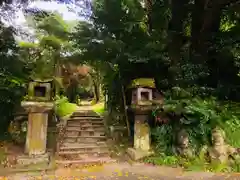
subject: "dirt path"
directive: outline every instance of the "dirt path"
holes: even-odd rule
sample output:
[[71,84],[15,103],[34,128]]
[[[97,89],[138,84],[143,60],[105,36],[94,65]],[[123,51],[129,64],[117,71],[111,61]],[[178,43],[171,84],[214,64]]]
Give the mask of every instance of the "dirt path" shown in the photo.
[[198,180],[202,179],[211,180],[223,180],[230,179],[228,180],[240,179],[240,175],[220,175],[222,174],[217,175],[213,173],[203,172],[182,172],[181,169],[165,167],[157,167],[146,165],[140,164],[130,165],[127,163],[119,163],[117,164],[110,164],[102,166],[98,166],[85,169],[58,169],[53,172],[24,173],[12,175],[7,177],[8,180],[60,180],[58,179],[65,180],[141,180],[139,179],[146,180],[172,180],[176,179],[185,180]]

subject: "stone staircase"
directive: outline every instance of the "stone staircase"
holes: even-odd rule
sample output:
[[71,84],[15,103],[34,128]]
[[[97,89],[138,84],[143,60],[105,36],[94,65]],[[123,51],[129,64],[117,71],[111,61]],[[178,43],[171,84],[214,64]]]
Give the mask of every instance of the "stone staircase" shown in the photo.
[[62,134],[61,143],[59,144],[58,151],[57,164],[62,165],[86,165],[104,163],[113,162],[109,156],[109,150],[107,145],[104,122],[103,118],[96,114],[92,111],[88,111],[84,110],[85,111],[80,111],[76,112],[68,119],[66,124],[64,128],[64,132]]

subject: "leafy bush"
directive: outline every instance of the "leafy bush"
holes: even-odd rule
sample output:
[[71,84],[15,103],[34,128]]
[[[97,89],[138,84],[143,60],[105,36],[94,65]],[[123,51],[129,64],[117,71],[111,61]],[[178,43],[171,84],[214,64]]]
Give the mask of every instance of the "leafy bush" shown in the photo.
[[19,122],[17,121],[12,121],[9,126],[8,130],[8,134],[9,133],[11,137],[14,142],[21,145],[25,143],[26,138],[27,130],[28,121]]
[[62,117],[69,115],[70,115],[74,112],[76,111],[77,107],[77,105],[72,103],[69,103],[68,99],[66,98],[68,97],[56,97],[55,106],[55,112],[57,116]]
[[104,103],[99,103],[94,105],[93,106],[93,111],[100,115],[102,115],[105,111]]
[[[177,133],[179,129],[184,129],[188,132],[189,138],[189,144],[195,155],[193,159],[181,159],[179,156],[175,162],[188,169],[195,170],[227,171],[229,171],[225,164],[213,163],[209,163],[206,161],[202,152],[203,147],[211,146],[211,132],[213,128],[218,127],[222,128],[226,135],[226,143],[234,147],[240,147],[240,142],[239,138],[240,134],[240,125],[238,109],[240,107],[230,102],[220,102],[216,99],[212,97],[206,97],[194,96],[193,92],[184,90],[179,88],[174,88],[171,92],[166,93],[165,100],[163,106],[159,107],[153,112],[154,116],[168,116],[169,121],[159,127],[157,127],[151,132],[156,145],[157,157],[151,157],[146,161],[151,161],[155,164],[166,164],[173,165],[171,161],[175,156],[173,151],[173,147],[176,143]],[[235,171],[239,166],[237,162],[234,162],[233,166],[230,167]]]
[[2,136],[7,130],[8,124],[9,126],[10,121],[13,117],[14,108],[18,105],[20,105],[20,102],[24,93],[25,88],[24,87],[24,83],[27,78],[29,74],[28,66],[24,59],[21,59],[19,52],[19,48],[16,43],[14,37],[14,33],[10,27],[9,28],[5,27],[0,21],[0,59],[1,63],[0,70],[0,105],[1,103],[0,112],[1,117],[0,126],[0,132]]
[[173,129],[172,127],[167,125],[163,125],[163,126],[157,128],[152,131],[152,134],[154,139],[156,143],[156,148],[157,152],[161,152],[167,155],[172,155],[172,146],[174,142],[173,141],[173,136],[170,135],[173,134]]
[[168,156],[164,154],[158,154],[160,155],[156,156],[149,157],[145,159],[144,158],[144,162],[149,163],[155,165],[166,165],[174,167],[179,165],[180,159],[179,157],[175,156]]
[[[237,137],[240,135],[240,123],[239,119],[231,109],[230,102],[218,102],[214,97],[209,97],[204,99],[200,97],[191,95],[192,93],[179,88],[174,88],[171,92],[171,96],[167,96],[162,107],[160,107],[154,111],[155,116],[160,116],[165,115],[170,119],[168,123],[156,129],[153,134],[154,139],[159,139],[157,146],[163,146],[161,140],[164,139],[164,146],[171,146],[174,142],[174,137],[179,127],[187,130],[190,137],[190,143],[197,154],[203,145],[207,145],[211,144],[211,130],[216,127],[220,127],[226,132],[227,136],[226,141],[231,145],[235,147],[240,147],[240,142]],[[165,151],[166,150],[171,147],[165,147]]]

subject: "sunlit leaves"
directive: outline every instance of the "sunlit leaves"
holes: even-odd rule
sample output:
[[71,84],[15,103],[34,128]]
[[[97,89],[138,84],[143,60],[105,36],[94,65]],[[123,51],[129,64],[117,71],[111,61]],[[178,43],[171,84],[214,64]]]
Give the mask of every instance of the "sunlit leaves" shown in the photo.
[[68,38],[69,29],[68,25],[63,19],[60,15],[56,14],[52,14],[52,15],[47,16],[41,20],[41,21],[37,23],[37,28],[46,31],[49,35],[53,35],[60,38],[65,39],[63,38]]
[[21,48],[37,48],[38,45],[36,43],[24,42],[23,43],[22,41],[18,43]]
[[43,48],[48,48],[50,47],[56,50],[61,49],[62,42],[63,41],[55,36],[44,36],[40,41],[40,46],[45,47]]

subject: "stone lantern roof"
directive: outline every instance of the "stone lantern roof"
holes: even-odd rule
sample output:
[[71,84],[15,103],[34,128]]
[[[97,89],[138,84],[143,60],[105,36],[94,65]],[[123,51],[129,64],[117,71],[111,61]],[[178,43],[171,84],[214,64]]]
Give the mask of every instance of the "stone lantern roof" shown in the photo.
[[155,84],[155,80],[151,78],[140,78],[132,80],[130,84],[127,88],[129,89],[144,88],[149,88],[154,89],[156,88]]
[[42,83],[48,83],[53,82],[54,79],[52,78],[43,79],[37,78],[31,78],[32,81]]

